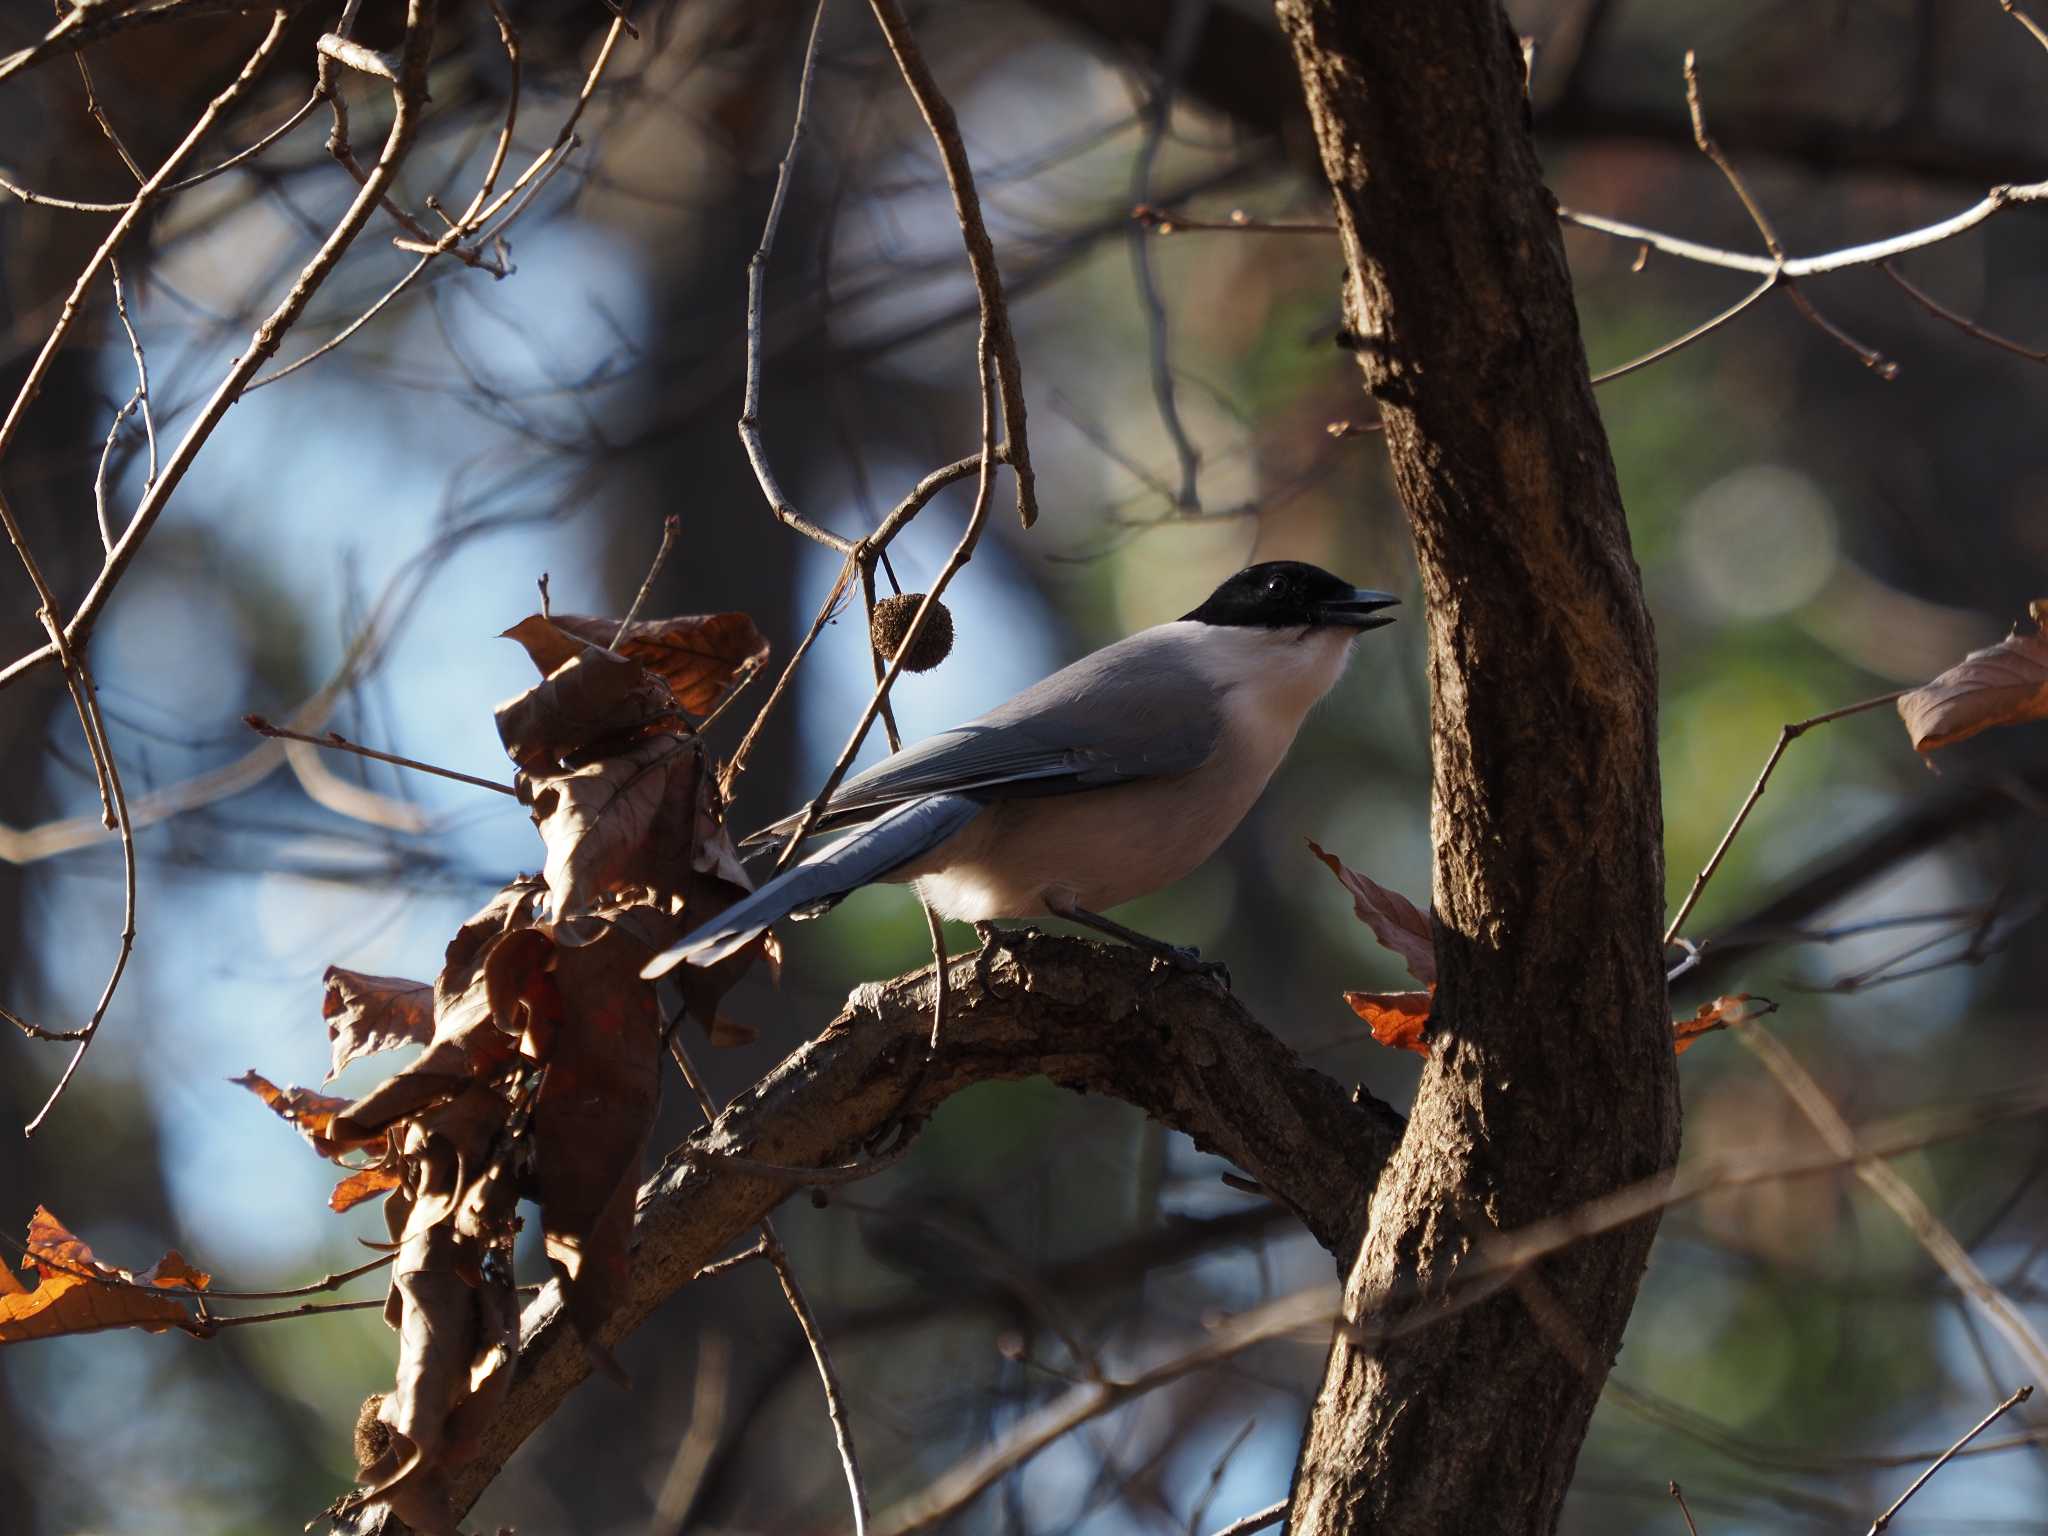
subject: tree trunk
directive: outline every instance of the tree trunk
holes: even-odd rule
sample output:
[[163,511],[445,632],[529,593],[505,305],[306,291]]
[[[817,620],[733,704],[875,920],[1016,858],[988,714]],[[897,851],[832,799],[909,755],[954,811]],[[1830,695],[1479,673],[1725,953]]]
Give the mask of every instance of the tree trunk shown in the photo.
[[1293,1535],[1551,1531],[1642,1275],[1654,1221],[1577,1245],[1482,1300],[1483,1239],[1558,1214],[1673,1163],[1680,1116],[1658,928],[1663,901],[1654,643],[1606,439],[1593,401],[1558,225],[1529,140],[1519,45],[1495,0],[1418,0],[1369,7],[1335,0],[1279,0],[1333,195],[1347,263],[1346,314],[1368,390],[1380,404],[1397,485],[1412,523],[1426,604],[1432,693],[1434,896],[1439,975],[1432,1054],[1405,1137],[1373,1194],[1367,1236],[1346,1283],[1345,1316],[1296,1471]]

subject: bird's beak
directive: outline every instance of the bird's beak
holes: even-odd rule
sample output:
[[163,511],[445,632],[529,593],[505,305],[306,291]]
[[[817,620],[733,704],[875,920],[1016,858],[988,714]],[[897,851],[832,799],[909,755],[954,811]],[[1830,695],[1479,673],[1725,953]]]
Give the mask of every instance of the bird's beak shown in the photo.
[[1318,619],[1326,625],[1351,627],[1362,631],[1377,628],[1395,622],[1391,616],[1379,616],[1379,610],[1398,605],[1399,600],[1388,593],[1355,588],[1347,597],[1318,604]]

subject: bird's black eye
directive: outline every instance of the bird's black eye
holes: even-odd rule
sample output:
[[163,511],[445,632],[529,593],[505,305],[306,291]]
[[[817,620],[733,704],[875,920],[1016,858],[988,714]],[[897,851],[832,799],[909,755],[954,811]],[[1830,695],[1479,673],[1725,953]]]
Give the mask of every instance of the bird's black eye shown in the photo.
[[1266,581],[1266,591],[1270,594],[1278,595],[1284,591],[1286,584],[1284,578],[1275,574]]

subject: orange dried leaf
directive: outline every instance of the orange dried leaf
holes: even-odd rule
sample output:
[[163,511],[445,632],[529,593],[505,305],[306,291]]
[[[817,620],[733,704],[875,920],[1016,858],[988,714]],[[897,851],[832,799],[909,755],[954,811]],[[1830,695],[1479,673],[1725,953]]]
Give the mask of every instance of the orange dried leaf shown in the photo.
[[666,680],[680,708],[696,716],[710,713],[739,675],[765,664],[770,652],[770,644],[747,614],[732,612],[635,621],[615,646],[612,640],[618,629],[616,620],[576,615],[554,615],[554,626],[585,641],[619,652]]
[[205,1289],[211,1276],[190,1266],[174,1249],[140,1274],[101,1264],[84,1244],[44,1208],[38,1207],[30,1224],[22,1268],[34,1268],[39,1282],[31,1292],[12,1274],[0,1273],[0,1345],[129,1326],[157,1333],[173,1326],[200,1333],[192,1313],[175,1298]]
[[344,1212],[363,1202],[398,1186],[402,1181],[397,1169],[379,1166],[360,1170],[350,1174],[337,1183],[329,1198],[330,1208],[337,1212]]
[[1361,1019],[1367,1023],[1375,1040],[1382,1045],[1409,1050],[1427,1058],[1432,1053],[1426,1034],[1433,994],[1431,990],[1388,993],[1345,992],[1345,1001]]
[[1960,741],[1988,728],[2048,718],[2048,600],[2038,600],[2029,608],[2036,625],[2035,633],[2014,632],[1998,644],[1975,652],[1922,687],[1902,696],[1896,705],[1915,749],[1925,754]]
[[434,991],[430,985],[406,979],[369,975],[331,966],[326,973],[322,1011],[332,1046],[331,1081],[352,1059],[405,1045],[426,1043],[434,1034]]
[[377,1138],[334,1134],[333,1123],[338,1113],[349,1106],[350,1100],[293,1086],[281,1088],[252,1070],[230,1081],[255,1093],[274,1112],[294,1126],[320,1156],[331,1159]]
[[1433,986],[1437,978],[1430,917],[1404,896],[1351,869],[1309,839],[1308,846],[1353,897],[1357,917],[1368,925],[1378,943],[1401,957],[1411,977],[1427,986]]
[[[1699,1038],[1705,1034],[1775,1011],[1776,1005],[1765,999],[1753,999],[1750,994],[1729,994],[1702,1003],[1692,1018],[1675,1020],[1673,1025],[1675,1054],[1682,1054]],[[1750,1012],[1748,1006],[1754,1000],[1759,1006]]]

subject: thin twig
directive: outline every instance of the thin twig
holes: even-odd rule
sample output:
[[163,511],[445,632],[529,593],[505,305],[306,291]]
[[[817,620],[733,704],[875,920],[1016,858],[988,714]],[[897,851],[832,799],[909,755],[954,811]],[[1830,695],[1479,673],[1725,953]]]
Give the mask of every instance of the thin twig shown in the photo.
[[[24,546],[20,547],[24,562],[36,582],[41,600],[37,615],[59,657],[95,770],[102,802],[103,825],[118,832],[123,855],[123,919],[117,953],[97,1003],[77,1035],[75,1049],[43,1105],[24,1128],[24,1136],[34,1136],[72,1080],[105,1017],[132,954],[137,931],[137,883],[133,822],[117,764],[111,749],[93,675],[85,656],[70,645],[57,618],[55,602]],[[11,528],[15,522],[11,511],[0,497],[0,511]]]
[[1003,1439],[970,1453],[920,1491],[886,1513],[878,1526],[884,1536],[908,1536],[931,1528],[959,1512],[1003,1476],[1083,1424],[1198,1371],[1221,1364],[1251,1348],[1309,1329],[1325,1330],[1336,1312],[1337,1299],[1332,1288],[1317,1287],[1297,1292],[1219,1324],[1208,1339],[1128,1378],[1086,1381],[1019,1421]]
[[1241,209],[1233,209],[1224,221],[1205,220],[1181,215],[1170,210],[1142,203],[1131,210],[1130,218],[1161,237],[1189,231],[1334,236],[1339,232],[1336,224],[1325,221],[1273,221],[1254,218]]
[[2048,49],[2048,32],[2013,0],[2000,0],[2001,8],[2008,14],[2014,17],[2044,49]]
[[209,1299],[234,1299],[238,1300],[281,1299],[333,1290],[353,1280],[392,1263],[397,1256],[395,1252],[385,1254],[349,1270],[329,1274],[321,1280],[297,1287],[279,1290],[243,1291],[221,1289],[208,1285],[203,1294]]
[[1670,1496],[1676,1504],[1684,1520],[1689,1536],[1699,1536],[1698,1528],[1686,1503],[1681,1486],[1673,1479],[1668,1486]]
[[384,1308],[387,1300],[380,1298],[334,1303],[303,1303],[299,1307],[263,1313],[243,1314],[222,1317],[210,1315],[203,1319],[196,1319],[192,1329],[204,1337],[228,1328],[268,1323],[310,1316]]
[[749,262],[745,319],[746,348],[742,411],[738,423],[738,434],[772,515],[784,525],[844,555],[852,554],[853,543],[808,521],[784,495],[767,455],[760,428],[763,314],[766,270],[773,250],[805,128],[827,0],[819,0],[805,46],[789,142],[779,167],[760,241]]
[[1215,1532],[1212,1536],[1250,1536],[1280,1523],[1287,1516],[1289,1501],[1283,1498],[1273,1504],[1244,1516]]
[[1775,768],[1791,743],[1818,726],[1895,702],[1904,691],[1898,690],[1782,726],[1777,742],[1766,760],[1751,790],[1713,854],[1699,873],[1690,891],[1665,932],[1663,943],[1667,946],[1675,942],[1677,934],[1721,864],[1752,810],[1764,792]]
[[1683,67],[1687,105],[1696,146],[1721,172],[1749,215],[1772,258],[1775,270],[1782,271],[1785,253],[1772,223],[1733,165],[1706,128],[1698,80],[1696,54],[1689,48],[1684,56]]
[[1904,276],[1895,263],[1886,260],[1878,268],[1915,303],[1932,315],[1971,336],[2000,349],[2038,363],[2048,363],[2048,350],[2036,350],[1991,331],[1974,321],[1948,308]]
[[1916,1478],[1891,1506],[1874,1519],[1866,1536],[1876,1536],[1887,1528],[1899,1511],[1929,1479],[1966,1446],[2007,1412],[2030,1398],[2034,1389],[2031,1383],[2016,1390],[1962,1436]]
[[332,732],[318,736],[277,725],[260,715],[251,714],[244,717],[244,724],[260,735],[268,738],[307,743],[314,746],[346,752],[366,758],[464,783],[517,798],[517,790],[502,783],[361,745]]
[[1772,275],[1800,315],[1888,381],[1897,377],[1898,366],[1858,341],[1823,316],[1786,273],[1787,257],[1773,224],[1732,163],[1706,129],[1694,52],[1688,49],[1684,59],[1686,98],[1696,145],[1721,172],[1753,222],[1772,260]]
[[[279,304],[267,315],[165,463],[161,477],[146,491],[92,585],[64,629],[64,639],[74,651],[82,647],[108,600],[204,444],[339,262],[395,178],[417,134],[438,0],[408,0],[402,75],[384,148],[367,181]],[[215,121],[254,83],[283,39],[289,13],[281,11],[236,80],[213,100],[92,256],[0,428],[0,456],[4,456],[53,356],[67,334],[79,299],[98,270],[151,204],[157,191]],[[58,655],[54,641],[0,671],[0,688]],[[20,535],[8,514],[9,535],[23,551]]]
[[[987,348],[992,352],[1000,384],[1005,458],[1016,478],[1018,512],[1022,526],[1028,530],[1037,518],[1035,474],[1029,455],[1022,370],[993,247],[984,221],[967,154],[954,113],[916,43],[897,0],[869,0],[906,83],[938,147],[968,255]],[[989,434],[984,432],[984,463],[990,456]]]
[[755,715],[720,776],[720,796],[730,800],[734,785],[755,743],[776,705],[792,683],[796,670],[845,598],[855,566],[850,558],[841,568],[833,585],[814,617],[803,639],[794,650],[761,708]]
[[610,647],[616,650],[637,618],[647,599],[654,583],[670,555],[680,530],[680,516],[672,511],[664,519],[660,543],[646,574],[630,606],[618,626]]
[[1732,321],[1779,285],[1778,275],[1772,274],[1727,308],[1691,330],[1628,362],[1594,375],[1590,381],[1596,385],[1611,382],[1660,361],[1698,341]]
[[1218,1492],[1231,1461],[1256,1429],[1257,1419],[1253,1417],[1247,1420],[1213,1463],[1202,1495],[1191,1510],[1187,1523],[1187,1536],[1199,1536],[1204,1519]]
[[[1146,320],[1152,390],[1158,415],[1179,460],[1180,485],[1170,500],[1183,511],[1200,511],[1197,477],[1202,457],[1188,436],[1179,412],[1170,357],[1168,317],[1154,274],[1150,240],[1142,223],[1135,221],[1126,242],[1132,263],[1133,279]],[[1142,114],[1146,127],[1133,163],[1132,194],[1135,208],[1144,208],[1151,193],[1152,172],[1167,133],[1180,80],[1202,28],[1209,0],[1174,0],[1160,53],[1159,75]]]
[[902,640],[835,764],[778,856],[777,868],[786,866],[803,840],[807,837],[849,769],[877,715],[886,706],[889,695],[942,593],[971,557],[987,519],[996,457],[994,440],[995,392],[991,327],[984,322],[977,341],[977,366],[982,398],[982,444],[975,501],[963,534],[914,614]]
[[[764,1216],[760,1223],[760,1252],[774,1268],[779,1284],[812,1353],[819,1374],[854,1514],[854,1536],[866,1536],[870,1508],[834,1365],[817,1322],[771,1221]],[[676,1032],[669,1031],[667,1047],[710,1126],[717,1123],[719,1110]]]

